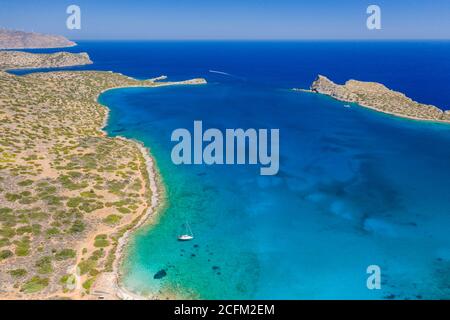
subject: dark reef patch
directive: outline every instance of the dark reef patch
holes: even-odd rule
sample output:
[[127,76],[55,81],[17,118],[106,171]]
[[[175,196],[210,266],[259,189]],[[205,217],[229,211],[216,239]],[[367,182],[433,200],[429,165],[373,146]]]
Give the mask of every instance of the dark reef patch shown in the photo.
[[156,279],[161,279],[167,275],[167,272],[163,269],[162,269],[156,273],[153,278]]

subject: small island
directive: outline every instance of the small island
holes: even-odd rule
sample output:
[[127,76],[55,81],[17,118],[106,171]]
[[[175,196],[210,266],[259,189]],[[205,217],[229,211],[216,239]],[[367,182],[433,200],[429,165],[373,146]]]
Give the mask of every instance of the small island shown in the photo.
[[[401,117],[418,120],[441,122],[445,122],[450,123],[450,111],[444,111],[432,105],[424,104],[414,101],[402,93],[391,90],[382,84],[374,82],[366,82],[354,80],[349,80],[343,85],[336,84],[325,76],[319,75],[313,83],[308,91],[316,93],[324,94],[341,101],[353,103],[381,112]],[[306,90],[294,89],[295,90],[305,91]]]
[[57,35],[52,35],[30,32],[19,31],[3,29],[0,29],[0,49],[23,49],[46,48],[56,48],[71,47],[76,45],[76,43],[65,38],[65,37]]

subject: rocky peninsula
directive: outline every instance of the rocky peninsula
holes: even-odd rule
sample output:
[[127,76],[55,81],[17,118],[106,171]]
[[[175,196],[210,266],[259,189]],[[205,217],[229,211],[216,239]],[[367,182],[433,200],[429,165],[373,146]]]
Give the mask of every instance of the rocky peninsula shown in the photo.
[[16,31],[12,30],[0,29],[0,49],[21,49],[44,48],[56,48],[71,47],[76,45],[76,43],[69,40],[62,36],[56,35],[52,35],[30,32]]
[[126,139],[109,137],[102,131],[108,115],[108,109],[97,102],[98,95],[105,90],[122,87],[153,87],[166,85],[206,83],[203,78],[179,82],[141,81],[114,72],[84,71],[66,71],[39,73],[19,77],[0,70],[0,280],[2,284],[0,295],[2,299],[99,299],[130,298],[129,294],[118,286],[118,266],[123,246],[131,231],[146,222],[153,213],[157,204],[156,174],[154,166],[147,150],[137,143]]
[[435,106],[421,103],[414,101],[402,93],[391,90],[382,84],[374,82],[366,82],[354,80],[349,80],[343,85],[336,84],[325,76],[319,75],[311,85],[310,91],[313,92],[327,95],[341,101],[352,103],[356,103],[362,106],[381,112],[410,119],[450,123],[450,111],[444,111]]
[[60,52],[49,54],[37,54],[19,51],[0,51],[0,70],[26,69],[37,68],[52,68],[76,66],[90,64],[94,63],[90,59],[88,53],[78,53]]

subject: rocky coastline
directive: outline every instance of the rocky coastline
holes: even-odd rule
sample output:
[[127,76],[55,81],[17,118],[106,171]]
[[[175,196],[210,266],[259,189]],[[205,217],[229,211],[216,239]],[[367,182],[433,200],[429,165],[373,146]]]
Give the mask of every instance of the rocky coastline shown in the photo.
[[[435,106],[421,103],[415,101],[400,92],[394,91],[379,83],[373,82],[366,82],[355,80],[348,80],[343,86],[335,83],[323,75],[319,75],[311,85],[309,92],[324,94],[341,101],[352,103],[356,103],[361,106],[366,107],[381,112],[409,119],[438,122],[443,122],[450,123],[450,111],[445,111]],[[300,91],[306,91],[299,89],[294,89]]]

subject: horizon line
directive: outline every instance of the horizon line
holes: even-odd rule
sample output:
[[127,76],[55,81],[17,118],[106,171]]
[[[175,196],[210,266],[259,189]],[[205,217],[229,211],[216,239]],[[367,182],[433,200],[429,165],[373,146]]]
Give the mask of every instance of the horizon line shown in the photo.
[[169,38],[165,39],[153,38],[137,38],[133,39],[123,38],[66,38],[72,41],[193,41],[214,41],[219,42],[219,41],[252,42],[261,42],[265,41],[278,42],[315,41],[450,41],[450,38],[378,38],[374,39],[368,38],[291,38],[282,39],[276,38],[268,38],[264,39],[254,38],[243,39],[239,38],[217,38],[204,38],[206,39],[198,38]]

